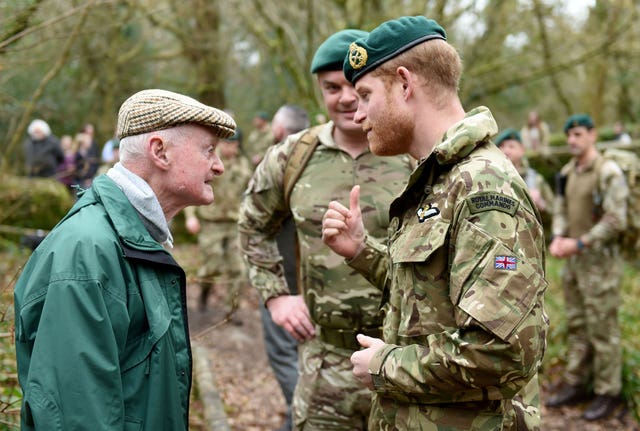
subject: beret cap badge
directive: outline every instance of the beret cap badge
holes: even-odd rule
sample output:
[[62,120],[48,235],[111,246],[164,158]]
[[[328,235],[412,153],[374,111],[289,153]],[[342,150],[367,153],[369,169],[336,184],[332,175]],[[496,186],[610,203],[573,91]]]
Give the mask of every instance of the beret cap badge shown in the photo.
[[363,47],[359,46],[354,42],[352,42],[349,47],[349,53],[348,55],[349,63],[354,70],[358,70],[365,66],[367,62],[368,57],[367,50]]

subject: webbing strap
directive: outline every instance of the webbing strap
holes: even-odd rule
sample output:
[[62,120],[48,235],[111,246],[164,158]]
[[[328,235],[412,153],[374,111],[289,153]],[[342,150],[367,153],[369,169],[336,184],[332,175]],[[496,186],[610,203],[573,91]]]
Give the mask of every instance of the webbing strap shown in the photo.
[[284,197],[287,207],[289,207],[289,201],[292,190],[305,168],[319,142],[318,135],[323,125],[308,129],[294,145],[288,159],[285,169],[283,181]]

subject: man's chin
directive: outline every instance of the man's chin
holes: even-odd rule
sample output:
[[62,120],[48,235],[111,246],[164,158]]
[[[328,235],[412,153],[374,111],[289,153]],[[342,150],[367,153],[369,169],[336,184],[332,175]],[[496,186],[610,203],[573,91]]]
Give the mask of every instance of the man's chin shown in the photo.
[[387,143],[386,144],[382,144],[378,142],[374,141],[369,141],[369,148],[372,153],[377,156],[394,156],[402,153],[394,146]]
[[198,205],[208,205],[213,203],[215,199],[215,194],[214,196],[213,190],[211,186],[208,186],[209,189],[204,192],[203,193],[201,197],[200,202]]

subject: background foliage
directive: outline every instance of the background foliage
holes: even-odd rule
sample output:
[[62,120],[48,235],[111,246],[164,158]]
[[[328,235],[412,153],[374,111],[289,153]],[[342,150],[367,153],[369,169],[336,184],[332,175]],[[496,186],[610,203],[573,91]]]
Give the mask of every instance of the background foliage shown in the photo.
[[[35,117],[48,121],[56,135],[75,134],[86,121],[95,124],[99,144],[112,137],[118,107],[131,93],[144,88],[165,88],[190,95],[212,105],[232,110],[241,128],[248,132],[256,111],[274,112],[282,103],[298,103],[314,114],[323,111],[309,68],[314,49],[332,32],[349,27],[370,30],[382,21],[399,16],[423,14],[440,22],[461,54],[465,69],[460,91],[464,106],[489,105],[501,127],[522,127],[529,110],[536,109],[555,131],[553,143],[564,143],[560,128],[569,114],[589,111],[600,126],[601,136],[611,136],[611,123],[621,119],[636,139],[640,134],[637,124],[640,114],[640,0],[261,0],[1,0],[0,5],[0,172],[21,174],[21,146],[27,124]],[[27,258],[24,250],[0,239],[0,409],[0,429],[15,421],[19,399],[13,349],[12,280],[18,268]],[[640,307],[640,270],[630,266],[625,276],[621,314],[625,354],[625,393],[638,411],[640,388],[640,330],[636,312]],[[30,212],[38,201],[22,198],[3,175],[0,179],[0,222],[18,219],[23,227],[50,228],[71,203],[65,199],[50,198],[53,220],[35,220]],[[552,322],[545,372],[561,361],[565,331],[558,274],[561,263],[550,259],[547,306]],[[43,188],[42,195],[55,196],[57,191]]]
[[460,93],[467,108],[480,104],[490,106],[502,127],[521,127],[529,110],[536,109],[557,133],[568,114],[589,111],[603,127],[619,119],[632,126],[640,115],[640,101],[632,96],[640,91],[640,39],[639,0],[580,0],[568,2],[557,0],[422,0],[184,0],[6,0],[0,3],[0,153],[3,171],[20,171],[21,145],[29,121],[36,117],[47,120],[56,135],[75,133],[86,122],[95,123],[100,144],[111,138],[118,106],[129,94],[143,88],[160,87],[186,93],[211,104],[232,110],[242,129],[251,129],[250,119],[258,111],[274,112],[282,103],[299,103],[313,113],[322,113],[319,96],[308,71],[313,51],[331,32],[353,26],[369,30],[384,20],[398,16],[422,14],[437,20],[447,29],[450,42],[459,49],[466,67]]

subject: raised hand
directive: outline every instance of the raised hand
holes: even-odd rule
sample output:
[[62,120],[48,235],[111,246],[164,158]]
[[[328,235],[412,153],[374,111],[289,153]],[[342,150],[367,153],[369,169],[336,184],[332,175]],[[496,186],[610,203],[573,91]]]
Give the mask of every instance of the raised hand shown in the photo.
[[322,239],[333,251],[342,256],[351,259],[361,252],[364,247],[365,234],[359,202],[360,186],[356,185],[351,189],[349,208],[336,201],[331,201],[323,218],[322,233]]

